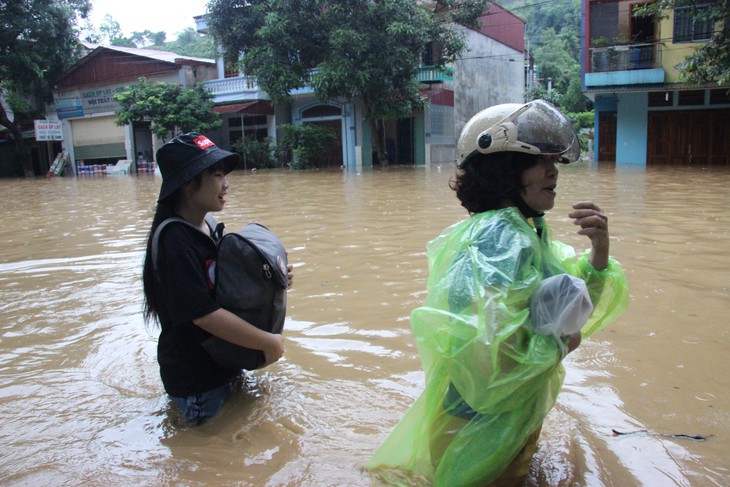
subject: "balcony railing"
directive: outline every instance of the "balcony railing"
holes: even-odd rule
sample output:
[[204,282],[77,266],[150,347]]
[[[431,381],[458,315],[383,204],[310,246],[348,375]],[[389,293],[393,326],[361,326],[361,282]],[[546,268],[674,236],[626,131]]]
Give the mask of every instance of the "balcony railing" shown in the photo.
[[601,72],[624,71],[644,69],[649,69],[661,67],[661,44],[655,43],[646,43],[642,44],[638,44],[616,45],[604,47],[596,47],[590,48],[591,58],[591,72],[597,73]]
[[434,66],[421,66],[416,72],[416,79],[421,83],[428,83],[451,82],[453,81],[452,73],[450,68],[438,68]]
[[[205,88],[214,96],[215,101],[220,103],[234,95],[237,99],[268,99],[267,95],[261,88],[254,77],[244,76],[206,81],[203,83]],[[422,66],[416,72],[416,78],[419,82],[424,83],[452,82],[453,80],[450,68],[438,68],[434,66]],[[308,93],[312,92],[311,87],[307,87],[293,91],[292,94]]]
[[245,76],[239,76],[239,77],[219,79],[204,82],[204,85],[214,96],[237,93],[251,93],[261,91],[255,79],[256,78]]

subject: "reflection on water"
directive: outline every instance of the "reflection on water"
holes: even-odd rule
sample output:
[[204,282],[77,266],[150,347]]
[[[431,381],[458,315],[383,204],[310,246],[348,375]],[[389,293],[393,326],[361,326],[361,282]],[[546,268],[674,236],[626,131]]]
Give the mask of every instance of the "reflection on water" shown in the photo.
[[[1,180],[0,223],[0,405],[4,411],[0,434],[3,447],[0,482],[10,485],[146,484],[371,485],[361,468],[421,390],[423,376],[409,327],[409,312],[423,301],[426,277],[425,243],[465,214],[448,187],[451,166],[350,173],[324,171],[233,173],[224,221],[235,228],[256,219],[280,235],[296,268],[294,288],[290,291],[285,359],[266,370],[250,374],[218,418],[199,428],[184,428],[163,393],[155,361],[156,331],[146,329],[141,319],[140,269],[147,232],[159,186],[155,176]],[[729,230],[721,210],[730,206],[730,172],[682,168],[595,170],[580,164],[562,168],[557,206],[548,216],[559,239],[583,249],[586,244],[567,217],[571,202],[593,198],[608,211],[612,235],[612,254],[623,263],[631,284],[631,307],[621,320],[585,343],[566,360],[567,380],[557,406],[548,418],[532,468],[532,482],[541,485],[729,485],[730,381],[726,373],[730,287]],[[661,434],[714,435],[703,443]],[[638,433],[615,437],[613,430]]]

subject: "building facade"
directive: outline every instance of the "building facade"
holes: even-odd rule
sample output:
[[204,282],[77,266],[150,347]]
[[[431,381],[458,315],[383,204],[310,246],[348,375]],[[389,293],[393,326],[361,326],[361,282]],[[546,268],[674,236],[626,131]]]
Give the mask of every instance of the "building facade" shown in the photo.
[[184,87],[192,87],[195,83],[213,79],[217,76],[215,61],[210,59],[187,57],[168,52],[133,48],[92,46],[90,52],[65,73],[57,82],[53,93],[55,112],[51,117],[62,121],[63,133],[63,150],[68,154],[73,171],[78,174],[77,165],[89,166],[114,165],[120,160],[130,160],[133,168],[138,161],[153,162],[156,148],[162,143],[151,134],[149,122],[142,122],[118,127],[114,122],[119,106],[113,96],[138,82],[143,77],[155,82],[177,83]]
[[[421,94],[426,102],[424,109],[407,117],[385,121],[383,128],[389,163],[422,165],[434,162],[450,162],[455,160],[455,142],[462,127],[475,113],[492,104],[523,101],[525,80],[524,63],[524,20],[493,3],[480,19],[480,30],[472,30],[459,25],[453,26],[464,34],[469,48],[459,61],[441,70],[427,59],[415,75],[422,85]],[[204,83],[215,97],[216,109],[224,119],[220,132],[209,134],[224,147],[228,148],[243,136],[278,138],[276,127],[285,124],[316,124],[330,129],[335,135],[335,143],[324,155],[326,165],[360,168],[379,164],[373,150],[372,124],[364,117],[362,108],[357,100],[331,100],[321,104],[310,87],[292,91],[290,102],[276,106],[271,105],[265,92],[257,86],[255,79],[233,69],[227,69],[221,55],[217,61],[218,79]],[[208,33],[204,16],[195,17],[198,33]]]
[[[675,9],[660,20],[636,15],[633,9],[638,3],[627,0],[582,0],[582,23],[583,29],[581,65],[584,94],[593,100],[595,109],[594,136],[594,158],[599,164],[642,165],[680,164],[685,165],[730,165],[730,87],[713,84],[705,86],[690,85],[681,81],[679,64],[698,47],[710,40],[715,29],[727,27],[716,25],[706,20],[689,6]],[[700,4],[699,9],[708,8]]]

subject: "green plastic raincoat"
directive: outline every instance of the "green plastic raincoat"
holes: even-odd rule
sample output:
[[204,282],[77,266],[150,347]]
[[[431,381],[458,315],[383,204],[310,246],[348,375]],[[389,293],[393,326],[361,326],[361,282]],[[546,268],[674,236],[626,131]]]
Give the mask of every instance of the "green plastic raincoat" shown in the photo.
[[486,485],[496,480],[518,454],[533,433],[538,432],[543,420],[554,404],[564,378],[560,348],[555,337],[533,334],[530,324],[529,299],[541,280],[556,274],[567,273],[584,279],[595,308],[582,332],[583,337],[590,336],[618,317],[628,306],[628,286],[620,264],[612,259],[602,271],[595,270],[588,261],[588,253],[578,257],[570,246],[550,240],[549,230],[541,218],[533,219],[542,237],[515,207],[476,214],[450,227],[428,245],[429,276],[427,297],[423,306],[412,311],[412,327],[426,377],[425,390],[365,467],[388,482],[395,484],[454,486]]

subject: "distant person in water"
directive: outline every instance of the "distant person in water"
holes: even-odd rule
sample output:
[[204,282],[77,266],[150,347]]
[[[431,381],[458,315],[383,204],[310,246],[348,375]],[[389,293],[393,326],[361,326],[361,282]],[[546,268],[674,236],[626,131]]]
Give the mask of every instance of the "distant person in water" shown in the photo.
[[[579,142],[569,120],[549,103],[539,100],[524,104],[495,105],[478,113],[464,127],[457,145],[458,169],[451,186],[470,217],[450,227],[428,244],[428,295],[423,305],[412,312],[411,324],[426,376],[425,390],[366,466],[388,483],[402,484],[404,475],[418,485],[455,486],[520,485],[526,477],[544,419],[555,402],[563,380],[562,358],[581,344],[581,338],[592,335],[620,315],[628,305],[627,283],[620,264],[609,257],[608,220],[602,209],[592,202],[577,202],[568,216],[590,242],[590,250],[579,256],[568,246],[554,240],[543,216],[555,205],[559,163],[567,164],[579,158]],[[587,290],[575,331],[565,334],[538,334],[534,304],[544,305],[536,291],[553,276],[579,277],[560,281]],[[556,293],[562,301],[556,308],[559,313],[571,306],[566,294]],[[558,331],[570,323],[556,323]]]
[[[224,207],[229,186],[226,175],[240,162],[240,155],[220,149],[204,135],[188,132],[169,141],[157,151],[156,157],[163,180],[149,236],[143,271],[145,322],[156,321],[161,327],[157,353],[162,381],[166,391],[190,424],[201,424],[217,414],[231,391],[231,384],[242,371],[219,366],[205,350],[201,343],[213,335],[240,346],[263,351],[265,358],[264,367],[278,361],[284,353],[283,335],[263,331],[216,304],[209,274],[209,266],[216,254],[214,233],[205,220],[207,213],[220,211]],[[156,263],[152,261],[151,243],[156,229],[163,221],[172,216],[182,217],[198,229],[183,224],[167,225],[159,236]]]

